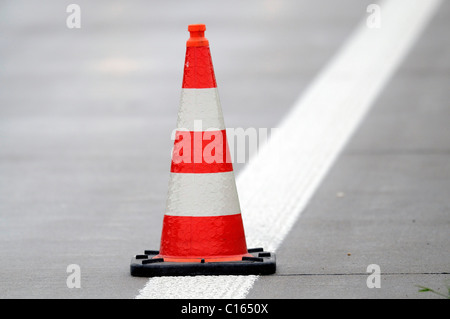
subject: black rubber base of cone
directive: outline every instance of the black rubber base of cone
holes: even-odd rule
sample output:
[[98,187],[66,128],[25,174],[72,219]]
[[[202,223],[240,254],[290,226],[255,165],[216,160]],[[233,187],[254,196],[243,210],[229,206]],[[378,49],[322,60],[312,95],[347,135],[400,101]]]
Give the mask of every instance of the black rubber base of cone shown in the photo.
[[242,257],[242,261],[212,262],[188,262],[184,263],[180,262],[167,262],[162,258],[154,258],[160,252],[147,250],[141,255],[137,255],[132,258],[130,269],[132,276],[143,277],[172,276],[216,275],[267,275],[275,273],[276,269],[276,258],[274,253],[266,252],[261,248],[248,249],[248,252],[254,257]]

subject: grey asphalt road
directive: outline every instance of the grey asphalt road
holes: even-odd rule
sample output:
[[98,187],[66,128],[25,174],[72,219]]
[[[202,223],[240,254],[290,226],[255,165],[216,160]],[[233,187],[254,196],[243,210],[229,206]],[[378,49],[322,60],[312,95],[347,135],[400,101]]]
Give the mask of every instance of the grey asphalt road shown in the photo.
[[[249,294],[249,298],[442,298],[430,292],[419,292],[417,286],[426,286],[447,296],[450,285],[450,104],[449,82],[450,76],[450,40],[447,34],[450,12],[450,2],[445,2],[384,90],[377,99],[370,112],[344,150],[315,195],[278,251],[278,276],[261,278]],[[368,289],[366,283],[368,277],[367,266],[376,263],[381,270],[381,289]]]
[[[147,279],[130,277],[129,270],[130,257],[145,248],[158,249],[166,198],[172,142],[169,135],[175,126],[180,93],[188,24],[205,22],[227,127],[276,127],[297,98],[342,44],[366,13],[366,6],[373,1],[348,0],[342,1],[243,1],[212,2],[190,1],[188,5],[173,1],[77,1],[81,8],[81,30],[66,27],[66,3],[54,0],[34,2],[20,0],[0,3],[0,265],[0,298],[134,298]],[[446,33],[450,16],[450,3],[445,3],[379,98],[279,250],[277,274],[257,281],[249,296],[255,298],[306,298],[310,297],[353,298],[435,298],[434,294],[417,292],[415,285],[428,285],[442,292],[449,277],[450,190],[449,71],[450,43]],[[381,266],[382,289],[367,289],[366,266],[374,263]],[[68,289],[66,267],[75,263],[81,267],[81,289]],[[237,175],[245,164],[235,165]]]

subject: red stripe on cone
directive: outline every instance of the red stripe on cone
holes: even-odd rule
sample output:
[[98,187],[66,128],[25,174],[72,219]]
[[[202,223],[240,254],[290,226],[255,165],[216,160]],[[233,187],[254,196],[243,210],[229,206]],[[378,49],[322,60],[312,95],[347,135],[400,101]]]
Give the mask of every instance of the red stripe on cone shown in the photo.
[[247,250],[241,214],[217,216],[206,217],[178,216],[165,215],[164,217],[160,250],[160,256],[164,258],[213,258],[234,257],[238,260],[247,255]]
[[172,157],[171,172],[174,173],[216,173],[233,171],[233,166],[231,162],[231,158],[227,142],[226,129],[219,131],[200,131],[196,132],[190,131],[177,131],[176,134]]
[[217,87],[210,51],[210,48],[207,46],[193,46],[191,47],[187,47],[186,51],[186,55],[184,69],[184,75],[183,79],[182,88],[213,88]]

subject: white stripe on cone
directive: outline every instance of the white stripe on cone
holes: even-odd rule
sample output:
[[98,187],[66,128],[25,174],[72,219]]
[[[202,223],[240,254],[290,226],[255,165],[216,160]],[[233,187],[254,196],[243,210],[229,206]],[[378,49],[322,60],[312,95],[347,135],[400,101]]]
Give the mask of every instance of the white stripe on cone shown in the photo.
[[207,88],[205,89],[182,89],[181,99],[178,116],[177,126],[178,130],[197,131],[204,131],[212,129],[220,130],[224,130],[225,126],[217,88]]
[[194,174],[186,173],[182,174],[178,173],[170,173],[169,194],[167,201],[166,215],[177,216],[218,216],[240,214],[241,212],[236,186],[234,172]]

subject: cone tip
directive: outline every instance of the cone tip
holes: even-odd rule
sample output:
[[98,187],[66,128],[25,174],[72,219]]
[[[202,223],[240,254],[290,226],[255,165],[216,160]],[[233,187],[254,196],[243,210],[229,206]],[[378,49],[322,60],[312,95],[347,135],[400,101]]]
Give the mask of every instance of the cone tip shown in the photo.
[[192,31],[196,32],[194,31],[205,31],[206,29],[206,28],[205,24],[192,24],[188,26],[188,31],[192,32]]
[[190,37],[186,43],[187,47],[196,46],[209,46],[209,42],[208,41],[204,36],[204,32],[206,28],[205,24],[192,24],[188,26],[188,30],[190,33]]

